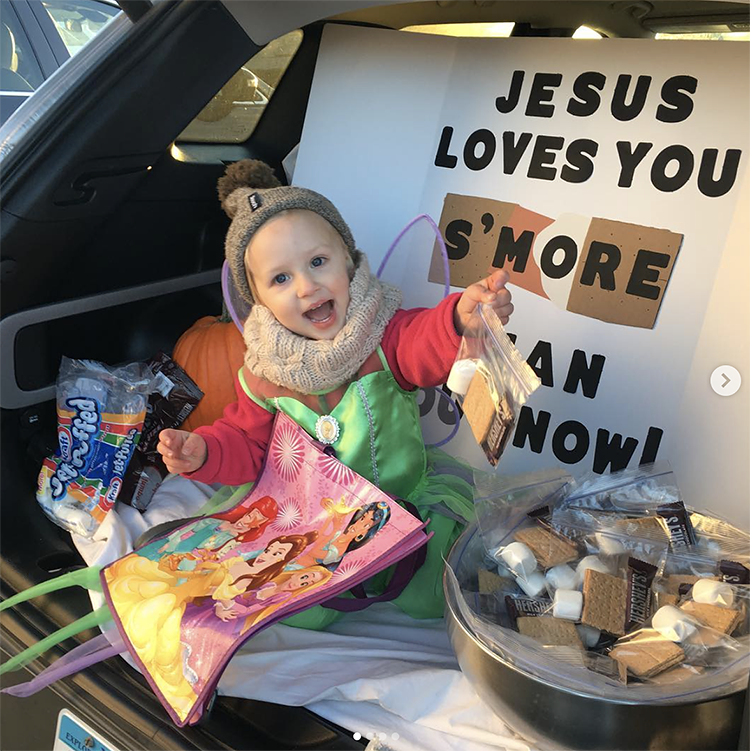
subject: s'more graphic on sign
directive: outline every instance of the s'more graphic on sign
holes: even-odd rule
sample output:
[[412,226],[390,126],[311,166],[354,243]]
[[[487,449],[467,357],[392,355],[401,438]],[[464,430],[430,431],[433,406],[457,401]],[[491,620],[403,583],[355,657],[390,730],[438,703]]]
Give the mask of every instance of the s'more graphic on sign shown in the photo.
[[[549,300],[561,309],[609,323],[653,329],[684,236],[671,230],[576,214],[563,214],[556,218],[546,216],[514,203],[449,193],[444,200],[439,226],[446,242],[452,286],[465,288],[498,269],[507,270],[511,283]],[[443,283],[443,269],[439,245],[436,241],[428,276],[429,281]]]

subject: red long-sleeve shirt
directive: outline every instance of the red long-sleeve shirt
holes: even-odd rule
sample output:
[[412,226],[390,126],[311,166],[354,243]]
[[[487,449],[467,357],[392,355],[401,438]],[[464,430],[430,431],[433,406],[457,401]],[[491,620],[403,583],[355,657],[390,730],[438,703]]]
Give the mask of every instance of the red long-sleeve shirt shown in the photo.
[[[454,324],[454,311],[460,292],[446,298],[434,308],[417,308],[397,311],[386,327],[381,344],[384,355],[399,385],[406,390],[439,385],[445,382],[456,355],[460,340]],[[200,428],[195,431],[205,439],[207,447],[207,459],[202,467],[186,476],[202,482],[237,485],[255,480],[260,470],[270,438],[274,415],[247,396],[235,376],[238,401],[227,407],[222,418],[209,427]]]

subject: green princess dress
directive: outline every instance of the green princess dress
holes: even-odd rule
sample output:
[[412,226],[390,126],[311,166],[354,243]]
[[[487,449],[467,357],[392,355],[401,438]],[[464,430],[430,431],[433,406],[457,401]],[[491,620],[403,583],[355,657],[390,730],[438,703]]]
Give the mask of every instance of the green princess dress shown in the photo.
[[[303,395],[249,375],[244,368],[238,378],[245,396],[270,412],[283,411],[312,436],[330,442],[339,460],[384,491],[415,506],[423,520],[430,519],[426,530],[434,535],[427,545],[426,560],[400,595],[393,602],[413,618],[442,617],[444,608],[442,585],[443,559],[467,522],[473,518],[471,468],[438,449],[426,447],[422,436],[416,390],[406,391],[397,383],[380,346],[360,368],[355,379],[344,386],[322,393]],[[321,629],[340,618],[340,612],[318,605],[282,621],[288,625],[312,629]],[[201,512],[207,514],[235,505],[250,489],[249,484],[238,487],[227,497],[227,488],[220,491]],[[367,582],[366,590],[378,595],[384,590],[391,572],[387,570]]]

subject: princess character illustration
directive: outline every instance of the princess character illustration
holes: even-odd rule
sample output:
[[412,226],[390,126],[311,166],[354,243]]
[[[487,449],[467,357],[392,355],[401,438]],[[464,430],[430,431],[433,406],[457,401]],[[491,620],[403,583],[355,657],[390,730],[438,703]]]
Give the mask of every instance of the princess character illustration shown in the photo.
[[164,539],[155,541],[140,550],[140,554],[153,560],[162,559],[162,569],[188,571],[194,569],[198,560],[207,558],[227,544],[241,536],[243,542],[250,542],[260,537],[266,529],[267,525],[276,519],[278,512],[277,502],[269,496],[265,496],[247,507],[239,506],[227,511],[193,523],[190,527],[177,530]]
[[[386,503],[381,501],[368,504],[356,510],[344,527],[340,511],[333,510],[332,525],[335,530],[331,536],[319,536],[319,541],[298,558],[297,563],[303,566],[318,564],[334,571],[346,553],[352,552],[368,543],[387,522],[391,511]],[[326,507],[332,508],[329,502]],[[342,502],[338,508],[344,507]],[[323,504],[330,500],[324,499]]]

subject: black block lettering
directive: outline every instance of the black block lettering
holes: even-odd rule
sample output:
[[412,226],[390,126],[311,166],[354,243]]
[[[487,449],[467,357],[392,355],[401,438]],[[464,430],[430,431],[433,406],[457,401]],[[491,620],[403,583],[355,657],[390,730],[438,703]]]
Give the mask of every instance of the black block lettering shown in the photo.
[[533,231],[525,230],[516,241],[512,227],[503,226],[500,232],[492,266],[498,268],[504,268],[506,261],[514,261],[513,272],[524,273],[534,237]]
[[[463,155],[466,166],[470,169],[476,171],[482,170],[491,162],[494,157],[496,149],[496,139],[493,133],[486,129],[478,129],[469,136],[464,147]],[[481,144],[484,147],[480,156],[476,156],[476,147]]]
[[620,175],[618,181],[618,187],[623,187],[628,188],[632,186],[634,171],[653,146],[653,143],[642,142],[636,145],[634,151],[632,143],[625,141],[618,141],[616,145],[621,166]]
[[736,181],[741,154],[741,150],[735,149],[727,150],[722,168],[721,177],[714,181],[714,177],[718,155],[718,149],[707,149],[703,151],[698,177],[698,187],[701,192],[708,197],[719,197],[729,192]]
[[[580,462],[585,456],[589,448],[590,442],[590,438],[587,428],[581,423],[574,420],[569,420],[560,424],[554,432],[552,440],[552,447],[555,457],[560,461],[566,464],[574,464]],[[567,448],[567,439],[571,436],[575,438],[575,442],[572,448]]]
[[581,276],[581,284],[588,286],[593,286],[596,276],[599,275],[601,289],[611,291],[615,289],[615,280],[614,273],[620,263],[621,255],[619,248],[614,244],[592,241],[586,258]]
[[539,340],[527,359],[527,362],[539,378],[544,386],[554,387],[552,360],[552,352],[551,343]]
[[646,282],[657,282],[659,278],[659,268],[667,268],[670,261],[670,255],[647,250],[641,248],[637,254],[632,272],[626,288],[626,294],[637,296],[652,300],[657,300],[662,292],[661,288],[653,284],[649,284]]
[[645,104],[652,77],[642,75],[638,77],[630,103],[626,101],[632,78],[630,74],[621,74],[618,78],[611,104],[612,115],[619,121],[631,121],[641,113]]
[[520,134],[517,143],[515,141],[515,133],[511,131],[507,131],[502,134],[503,154],[503,170],[504,174],[512,175],[515,171],[532,138],[532,134],[525,132]]
[[[578,254],[578,249],[574,240],[570,237],[561,235],[551,238],[546,244],[540,257],[540,267],[543,273],[549,278],[558,279],[565,277],[575,266]],[[559,263],[555,263],[555,256],[558,250],[563,250],[563,258]]]
[[554,105],[546,103],[552,101],[554,94],[553,89],[560,86],[562,79],[562,74],[544,73],[540,72],[535,74],[532,85],[526,109],[526,116],[551,118],[554,113]]
[[421,418],[425,417],[432,409],[437,397],[434,388],[427,388],[425,389],[419,389],[419,395],[421,399],[418,398],[418,404],[419,414]]
[[509,93],[507,97],[497,97],[495,101],[496,109],[501,113],[506,114],[511,112],[518,104],[525,73],[524,71],[516,70],[512,75]]
[[560,175],[562,180],[571,183],[580,183],[584,182],[590,178],[594,170],[593,157],[595,157],[598,151],[599,145],[591,139],[577,139],[570,143],[566,151],[566,159],[568,163],[562,167]]
[[661,90],[661,98],[664,103],[658,106],[656,112],[656,119],[661,122],[674,123],[681,122],[687,119],[693,111],[694,103],[690,95],[696,93],[698,81],[695,77],[684,75],[677,75],[669,78],[664,83]]
[[468,239],[471,235],[473,227],[469,221],[461,219],[454,219],[446,226],[445,233],[445,239],[448,256],[450,260],[459,260],[468,254],[470,247],[470,243]]
[[531,178],[549,180],[554,180],[557,171],[554,167],[550,166],[554,163],[556,156],[555,152],[561,150],[564,144],[564,137],[540,135],[536,139],[527,175]]
[[651,426],[648,431],[643,450],[639,464],[642,465],[652,463],[656,461],[657,455],[664,430]]
[[602,474],[611,466],[611,471],[621,470],[627,467],[638,445],[637,439],[628,436],[622,444],[622,435],[618,433],[614,434],[610,440],[610,432],[604,429],[598,429],[594,456],[593,471],[598,474]]
[[575,80],[573,86],[573,94],[577,99],[571,97],[567,106],[567,112],[575,116],[582,117],[589,116],[595,113],[600,106],[601,98],[599,93],[605,86],[606,78],[602,73],[591,71],[580,74]]
[[542,452],[551,416],[549,412],[541,410],[536,421],[532,409],[524,405],[520,411],[518,421],[513,438],[513,445],[518,448],[523,448],[528,437],[530,450],[538,454]]
[[454,426],[461,416],[456,411],[457,404],[435,393],[435,397],[437,398],[437,411],[438,417],[442,423],[448,426]]
[[576,349],[573,354],[563,389],[566,393],[575,394],[580,383],[582,393],[586,398],[593,399],[596,395],[606,359],[603,355],[596,354],[592,355],[590,365],[587,361],[586,352]]
[[449,126],[445,126],[442,131],[440,140],[436,154],[435,161],[435,166],[451,169],[455,168],[458,160],[456,156],[449,154],[449,149],[454,129]]
[[[689,179],[693,171],[695,159],[690,149],[682,145],[672,145],[662,150],[654,160],[651,170],[651,180],[654,187],[664,192],[673,192],[683,187]],[[667,168],[671,161],[677,161],[677,170],[673,176],[667,176]]]

